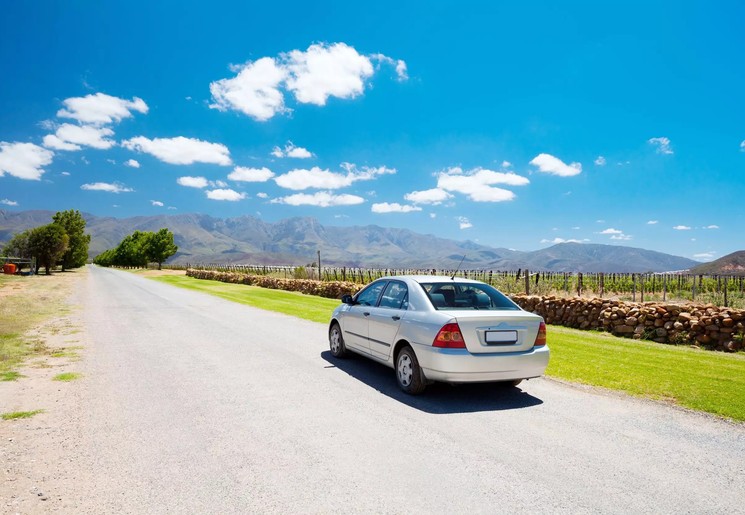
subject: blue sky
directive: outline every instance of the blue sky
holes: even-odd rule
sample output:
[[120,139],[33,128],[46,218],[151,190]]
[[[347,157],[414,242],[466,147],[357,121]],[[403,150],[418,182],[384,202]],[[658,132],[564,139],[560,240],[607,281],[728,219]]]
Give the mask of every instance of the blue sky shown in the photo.
[[745,31],[743,2],[513,2],[509,3],[377,2],[370,4],[331,2],[265,4],[242,2],[49,2],[0,3],[0,209],[77,209],[101,216],[121,217],[199,212],[219,217],[251,215],[271,222],[295,216],[313,216],[326,225],[381,225],[518,250],[536,250],[563,241],[629,245],[707,261],[744,248],[742,199],[745,188]]

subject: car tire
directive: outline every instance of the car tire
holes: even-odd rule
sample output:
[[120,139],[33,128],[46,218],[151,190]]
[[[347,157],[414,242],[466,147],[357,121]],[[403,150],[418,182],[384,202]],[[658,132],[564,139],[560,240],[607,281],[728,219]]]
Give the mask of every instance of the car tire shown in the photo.
[[397,356],[395,369],[397,382],[401,390],[410,395],[417,395],[423,392],[426,387],[419,364],[413,349],[409,346],[404,346]]
[[340,327],[338,323],[333,323],[329,331],[329,347],[332,355],[337,358],[344,358],[348,355]]

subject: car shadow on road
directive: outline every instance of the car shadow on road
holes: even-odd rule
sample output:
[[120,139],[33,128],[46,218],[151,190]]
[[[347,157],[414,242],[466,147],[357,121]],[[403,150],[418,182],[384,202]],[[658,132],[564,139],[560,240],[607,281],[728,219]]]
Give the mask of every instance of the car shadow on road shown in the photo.
[[454,385],[438,383],[428,386],[423,394],[416,396],[407,395],[398,388],[393,370],[379,363],[352,354],[344,359],[334,358],[330,351],[323,351],[320,356],[332,366],[326,368],[337,368],[389,397],[418,410],[434,414],[445,414],[510,410],[527,408],[543,404],[542,400],[516,387],[497,383],[466,384]]

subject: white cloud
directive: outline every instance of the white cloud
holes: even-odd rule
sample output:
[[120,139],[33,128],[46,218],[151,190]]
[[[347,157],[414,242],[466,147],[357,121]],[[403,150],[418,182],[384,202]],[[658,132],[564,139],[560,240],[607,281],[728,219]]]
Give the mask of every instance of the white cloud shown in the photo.
[[9,206],[17,206],[19,205],[17,201],[13,201],[8,199],[1,199],[0,201],[0,205],[1,204]]
[[49,134],[51,135],[46,135],[43,139],[43,145],[48,148],[59,150],[72,151],[76,151],[81,150],[81,146],[67,142],[61,139],[53,134]]
[[69,176],[72,174],[68,173],[70,172],[65,171],[61,172],[61,175],[64,176]]
[[354,48],[342,43],[328,45],[321,43],[312,45],[304,52],[295,50],[283,55],[284,65],[289,73],[286,82],[287,89],[293,93],[298,102],[315,104],[321,106],[325,105],[330,96],[344,99],[353,98],[363,93],[365,80],[373,74],[373,67],[369,58],[358,53]]
[[606,158],[601,155],[599,155],[594,161],[594,163],[598,166],[605,166],[606,164]]
[[164,205],[164,203],[160,201],[152,200],[151,199],[151,204],[152,206],[163,207]]
[[0,142],[0,178],[6,173],[21,179],[30,180],[40,180],[41,176],[45,173],[44,166],[51,164],[54,153],[42,147],[29,143],[14,143]]
[[273,58],[265,57],[253,62],[249,62],[242,66],[234,67],[233,71],[238,72],[235,78],[229,79],[222,79],[210,84],[210,91],[215,102],[209,106],[222,111],[233,109],[241,112],[259,121],[266,121],[274,116],[288,111],[284,105],[284,96],[278,87],[287,78],[287,70],[281,66]]
[[565,239],[558,237],[557,237],[552,240],[547,239],[543,239],[539,242],[542,243],[550,243],[554,244],[567,243],[583,243],[591,241],[588,239],[579,240],[577,239]]
[[302,159],[310,158],[313,157],[313,154],[305,148],[296,146],[290,141],[284,146],[284,150],[278,146],[275,146],[270,154],[279,158],[288,157]]
[[384,167],[363,167],[359,170],[354,164],[342,163],[342,167],[347,170],[347,174],[333,172],[315,167],[309,169],[296,169],[275,178],[275,182],[281,187],[292,190],[317,189],[338,189],[350,186],[353,182],[371,180],[379,176],[389,174],[395,174],[397,170]]
[[330,192],[317,192],[311,195],[309,194],[296,194],[271,200],[272,203],[285,204],[294,206],[307,205],[322,207],[340,206],[355,205],[364,203],[364,199],[358,196],[347,194],[335,195]]
[[599,234],[606,235],[610,235],[610,240],[620,240],[624,241],[631,240],[632,236],[624,234],[623,231],[613,228],[608,228],[599,232]]
[[695,254],[694,253],[693,258],[697,259],[708,260],[712,260],[716,254],[716,252],[714,251],[709,251],[711,252],[706,252]]
[[678,225],[673,227],[674,230],[684,231],[685,230],[691,230],[691,227],[683,225]]
[[409,193],[404,196],[405,200],[418,204],[427,204],[438,205],[454,196],[442,189],[438,188],[434,188],[429,190],[415,191]]
[[113,130],[103,127],[98,127],[87,125],[82,126],[65,123],[60,126],[56,131],[54,135],[46,135],[43,141],[45,146],[61,150],[82,150],[80,145],[91,147],[98,149],[108,149],[115,146],[115,141],[106,138],[114,134]]
[[539,171],[563,177],[568,177],[577,175],[582,172],[582,165],[578,162],[574,162],[568,165],[559,159],[551,155],[545,153],[541,153],[532,160],[531,159],[530,164],[538,167]]
[[650,220],[646,223],[649,225],[654,225],[658,224],[658,221],[656,220]]
[[666,137],[657,137],[648,139],[648,143],[656,147],[656,152],[660,154],[672,154],[674,153],[670,146],[670,140]]
[[176,210],[179,208],[172,206],[168,206],[167,209],[170,210]]
[[129,167],[136,168],[140,168],[140,166],[141,166],[139,162],[133,159],[128,159],[124,164]]
[[740,144],[740,151],[745,152],[745,140],[743,140]]
[[496,202],[509,201],[515,199],[515,195],[512,191],[492,186],[496,184],[503,184],[511,186],[520,186],[529,184],[529,180],[512,172],[497,172],[486,169],[478,168],[465,172],[460,167],[454,167],[437,174],[437,187],[442,190],[461,193],[466,195],[472,200],[478,202]]
[[96,183],[83,184],[81,187],[82,190],[98,191],[102,191],[114,193],[130,192],[135,191],[131,188],[129,188],[119,183],[110,183],[98,182]]
[[149,139],[143,136],[139,136],[122,142],[122,146],[129,149],[150,154],[162,161],[171,164],[186,165],[198,162],[228,166],[232,164],[228,148],[224,145],[181,136],[173,138],[159,138]]
[[376,203],[372,205],[371,210],[374,213],[406,213],[420,211],[423,209],[416,206],[407,205],[403,205],[396,203],[389,203],[385,202],[383,203]]
[[408,79],[407,67],[406,63],[402,60],[397,60],[396,67],[395,69],[399,80],[404,81]]
[[217,187],[218,188],[227,188],[228,186],[228,184],[224,181],[220,180],[216,180],[218,181],[210,182],[210,185],[213,185]]
[[210,199],[214,200],[227,201],[238,201],[246,198],[246,194],[237,192],[231,189],[215,189],[206,191],[206,196]]
[[324,106],[330,96],[345,99],[357,97],[364,92],[366,79],[373,75],[374,69],[371,58],[394,66],[399,80],[408,79],[406,63],[380,54],[368,56],[359,54],[354,48],[343,43],[318,43],[309,46],[306,51],[294,50],[282,54],[276,58],[266,57],[231,68],[237,75],[232,78],[222,79],[209,84],[214,102],[210,107],[224,111],[230,109],[237,110],[259,121],[265,121],[278,114],[289,112],[285,105],[283,89],[291,92],[299,103],[307,103]]
[[100,93],[79,97],[69,98],[63,101],[65,108],[57,112],[58,117],[74,119],[82,123],[97,125],[110,124],[132,116],[132,111],[136,111],[144,114],[148,112],[148,107],[142,99],[135,97],[131,100],[127,100]]
[[265,182],[272,178],[275,175],[272,171],[265,167],[259,168],[235,167],[233,171],[228,176],[229,180],[244,182]]
[[431,219],[435,219],[437,216],[437,214],[435,213],[430,213],[429,216]]
[[188,187],[199,188],[203,188],[207,187],[209,183],[206,178],[202,177],[183,176],[177,179],[177,183],[182,186]]
[[261,192],[260,192],[256,194],[257,197],[262,199],[266,199],[269,197],[267,193]]
[[466,229],[474,227],[473,226],[471,222],[470,222],[468,218],[462,216],[457,218],[457,219],[459,223],[459,228],[462,230]]
[[704,229],[713,230],[721,228],[717,225],[707,225],[709,226],[705,226]]
[[512,163],[508,161],[504,160],[501,164],[501,166],[504,170],[505,169],[512,167]]

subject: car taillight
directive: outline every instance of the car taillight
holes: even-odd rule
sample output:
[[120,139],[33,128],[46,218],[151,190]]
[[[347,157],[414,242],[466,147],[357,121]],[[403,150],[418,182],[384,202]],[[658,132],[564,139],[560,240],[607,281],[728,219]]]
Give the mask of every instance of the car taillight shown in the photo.
[[465,348],[465,344],[459,327],[457,323],[448,323],[441,328],[436,337],[433,343],[433,347],[448,348]]
[[534,347],[542,346],[546,346],[546,337],[547,333],[546,328],[546,324],[541,321],[534,345]]

